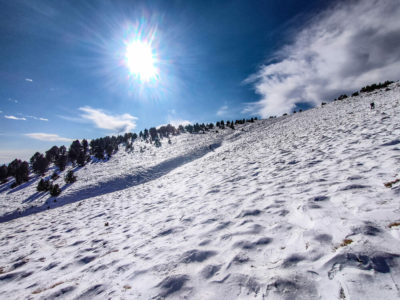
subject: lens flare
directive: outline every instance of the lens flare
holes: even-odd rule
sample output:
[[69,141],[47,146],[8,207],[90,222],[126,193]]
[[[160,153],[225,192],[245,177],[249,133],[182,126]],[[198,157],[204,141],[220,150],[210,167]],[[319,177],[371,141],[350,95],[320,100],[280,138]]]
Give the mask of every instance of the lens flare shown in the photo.
[[157,69],[155,65],[156,61],[154,52],[150,44],[144,41],[139,40],[135,40],[127,44],[125,56],[126,60],[126,64],[131,74],[140,80],[146,82],[157,78]]

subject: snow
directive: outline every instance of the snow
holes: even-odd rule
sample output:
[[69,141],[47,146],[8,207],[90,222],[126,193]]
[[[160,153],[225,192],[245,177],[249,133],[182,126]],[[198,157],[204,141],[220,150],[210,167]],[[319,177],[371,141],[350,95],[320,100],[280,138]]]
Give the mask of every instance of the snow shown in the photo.
[[[172,137],[172,145],[164,139],[161,149],[142,142],[134,142],[134,153],[127,153],[122,149],[108,161],[92,163],[75,171],[79,181],[65,187],[56,201],[47,194],[36,194],[37,178],[11,191],[8,183],[0,186],[0,299],[105,299],[295,299],[395,299],[400,297],[400,226],[388,226],[400,220],[400,183],[388,188],[383,184],[400,177],[400,84],[394,83],[389,90],[365,94],[289,116],[259,121],[212,133]],[[375,111],[368,108],[371,101],[375,102]],[[62,176],[55,182],[64,185]]]

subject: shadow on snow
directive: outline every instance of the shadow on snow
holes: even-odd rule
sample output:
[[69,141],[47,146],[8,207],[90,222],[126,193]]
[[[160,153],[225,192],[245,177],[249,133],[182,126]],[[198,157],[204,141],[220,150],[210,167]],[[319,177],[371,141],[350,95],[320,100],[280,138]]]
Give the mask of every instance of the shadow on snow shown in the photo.
[[[201,148],[184,155],[167,160],[160,163],[159,164],[134,174],[129,174],[106,181],[100,182],[94,186],[90,186],[73,192],[64,196],[62,194],[58,197],[56,202],[48,201],[55,198],[50,197],[46,202],[39,206],[27,208],[23,211],[15,211],[6,215],[0,216],[0,223],[6,222],[18,218],[41,212],[48,209],[52,209],[86,199],[111,193],[142,184],[160,178],[173,170],[185,164],[200,158],[219,147],[221,146],[221,142],[217,142],[215,143]],[[44,196],[43,193],[35,193],[23,201],[26,202],[30,202],[42,196]],[[69,185],[66,185],[61,188],[63,192]]]

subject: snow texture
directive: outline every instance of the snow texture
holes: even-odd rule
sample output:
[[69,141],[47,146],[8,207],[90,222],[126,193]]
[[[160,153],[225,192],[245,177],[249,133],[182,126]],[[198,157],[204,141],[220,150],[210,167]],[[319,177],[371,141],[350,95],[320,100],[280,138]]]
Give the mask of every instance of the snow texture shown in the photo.
[[[9,299],[317,299],[396,299],[400,297],[400,226],[392,225],[400,220],[400,183],[388,188],[383,184],[400,177],[400,85],[394,82],[389,90],[363,94],[293,115],[238,125],[235,130],[227,129],[196,135],[184,134],[171,138],[172,144],[164,142],[160,149],[144,142],[135,142],[132,154],[121,150],[107,162],[96,162],[74,170],[79,181],[65,187],[62,176],[56,182],[63,186],[63,192],[55,199],[44,193],[36,193],[37,177],[19,187],[9,189],[11,182],[0,185],[0,299]],[[375,103],[375,110],[368,108],[371,101]]]

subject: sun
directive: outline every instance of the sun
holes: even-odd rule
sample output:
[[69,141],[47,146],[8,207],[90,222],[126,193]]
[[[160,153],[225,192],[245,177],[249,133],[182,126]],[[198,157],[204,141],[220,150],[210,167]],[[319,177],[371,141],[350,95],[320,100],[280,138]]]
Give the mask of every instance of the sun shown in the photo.
[[142,81],[148,81],[156,79],[157,75],[157,69],[155,65],[155,57],[154,52],[150,44],[140,40],[136,40],[126,45],[126,51],[125,56],[126,60],[126,64],[131,74],[137,78]]

